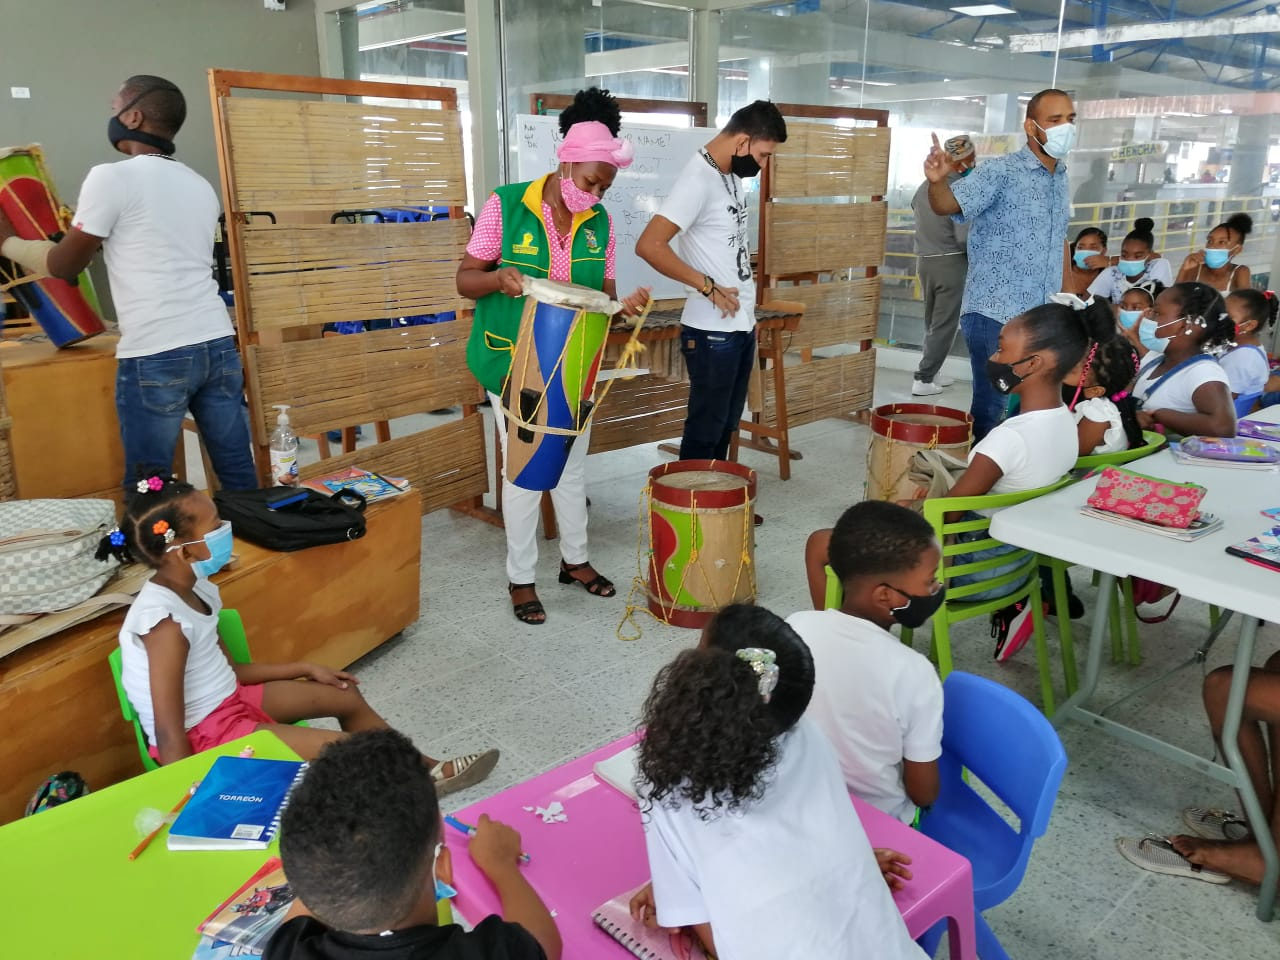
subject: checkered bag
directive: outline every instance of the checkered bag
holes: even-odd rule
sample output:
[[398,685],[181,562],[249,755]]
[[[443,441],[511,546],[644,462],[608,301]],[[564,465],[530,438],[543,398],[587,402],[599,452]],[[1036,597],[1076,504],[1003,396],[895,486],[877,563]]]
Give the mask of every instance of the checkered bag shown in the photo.
[[48,613],[72,607],[97,593],[112,575],[119,564],[113,559],[103,563],[94,557],[99,541],[116,525],[115,505],[111,500],[61,499],[0,501],[0,615],[24,615]]

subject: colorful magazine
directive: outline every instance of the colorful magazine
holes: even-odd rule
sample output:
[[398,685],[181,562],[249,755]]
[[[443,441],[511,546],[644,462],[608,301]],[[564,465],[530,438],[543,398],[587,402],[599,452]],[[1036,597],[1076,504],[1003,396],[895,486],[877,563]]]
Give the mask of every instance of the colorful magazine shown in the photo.
[[1247,438],[1224,438],[1197,436],[1186,438],[1174,445],[1175,451],[1189,457],[1208,460],[1229,462],[1235,464],[1280,464],[1280,451],[1271,445]]
[[1248,540],[1227,547],[1226,551],[1231,554],[1261,565],[1280,570],[1280,527],[1275,527],[1270,530]]
[[211,950],[226,945],[232,947],[226,956],[259,955],[264,952],[268,940],[281,924],[294,899],[294,895],[285,877],[281,859],[272,857],[208,918],[196,929],[212,941]]
[[396,496],[406,491],[410,485],[408,479],[386,476],[357,467],[350,467],[333,473],[305,481],[301,485],[326,495],[330,495],[347,490],[358,492],[370,503]]
[[306,767],[302,762],[230,756],[222,756],[217,759],[169,830],[167,843],[170,850],[239,849],[266,849],[279,828],[280,815],[288,795]]

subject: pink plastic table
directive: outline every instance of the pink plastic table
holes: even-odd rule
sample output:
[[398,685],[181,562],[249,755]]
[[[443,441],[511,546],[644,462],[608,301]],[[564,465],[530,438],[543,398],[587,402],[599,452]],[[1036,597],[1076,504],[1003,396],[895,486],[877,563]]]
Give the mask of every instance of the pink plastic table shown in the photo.
[[[482,813],[518,828],[531,862],[524,868],[527,879],[554,913],[564,944],[563,960],[595,960],[602,957],[627,957],[626,951],[595,927],[590,915],[604,900],[647,882],[649,874],[642,824],[635,802],[595,776],[593,766],[635,742],[633,734],[455,813],[460,820],[473,824]],[[889,847],[912,857],[913,879],[894,897],[912,937],[920,937],[940,920],[948,920],[952,960],[976,960],[972,868],[967,859],[895,819],[855,799],[854,804],[873,847]],[[501,910],[496,892],[467,856],[459,855],[468,841],[446,827],[448,844],[454,849],[454,886],[460,891],[454,905],[472,923]],[[555,801],[562,802],[568,821],[547,824],[524,807],[545,807]]]

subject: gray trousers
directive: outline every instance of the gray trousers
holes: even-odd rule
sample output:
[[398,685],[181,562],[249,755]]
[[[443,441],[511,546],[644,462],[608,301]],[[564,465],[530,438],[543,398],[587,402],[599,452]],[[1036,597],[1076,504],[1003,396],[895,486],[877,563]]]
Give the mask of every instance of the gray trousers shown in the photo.
[[951,349],[959,329],[959,318],[968,265],[966,254],[918,258],[918,269],[924,302],[925,333],[921,362],[913,378],[924,383],[931,383],[940,370]]

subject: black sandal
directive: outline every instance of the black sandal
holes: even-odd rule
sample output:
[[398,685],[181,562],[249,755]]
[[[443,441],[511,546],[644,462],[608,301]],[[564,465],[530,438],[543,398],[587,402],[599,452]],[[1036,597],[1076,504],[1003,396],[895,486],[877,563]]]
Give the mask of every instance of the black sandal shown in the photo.
[[[534,600],[513,604],[513,612],[516,618],[522,622],[531,625],[543,625],[546,621],[546,611],[538,598]],[[508,583],[508,594],[512,596],[517,589],[534,589],[535,583],[519,584]]]
[[592,595],[604,598],[616,596],[616,590],[612,581],[602,575],[598,574],[590,581],[584,581],[572,576],[573,572],[589,567],[591,563],[587,562],[579,564],[569,565],[562,560],[560,566],[559,580],[561,584],[570,585],[576,583],[580,585]]

